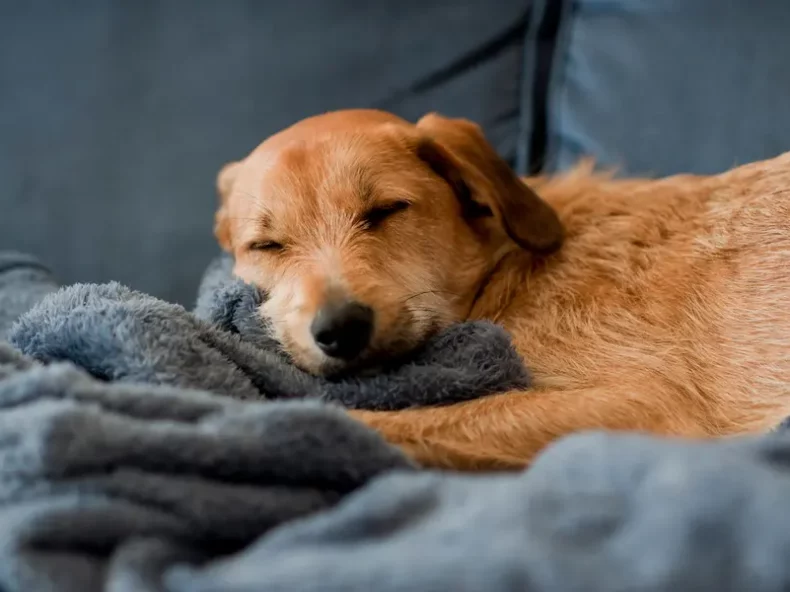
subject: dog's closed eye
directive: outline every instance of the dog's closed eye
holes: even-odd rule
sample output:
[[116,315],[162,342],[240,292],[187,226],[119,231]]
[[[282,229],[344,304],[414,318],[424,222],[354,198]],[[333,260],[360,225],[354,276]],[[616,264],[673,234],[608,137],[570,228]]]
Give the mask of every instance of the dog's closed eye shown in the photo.
[[273,252],[277,251],[281,251],[284,247],[282,244],[275,241],[258,241],[252,243],[248,246],[248,250],[253,251],[269,251]]
[[406,209],[410,206],[410,203],[405,201],[396,201],[388,204],[375,207],[364,214],[363,221],[367,229],[372,230],[378,227],[387,219],[393,215]]

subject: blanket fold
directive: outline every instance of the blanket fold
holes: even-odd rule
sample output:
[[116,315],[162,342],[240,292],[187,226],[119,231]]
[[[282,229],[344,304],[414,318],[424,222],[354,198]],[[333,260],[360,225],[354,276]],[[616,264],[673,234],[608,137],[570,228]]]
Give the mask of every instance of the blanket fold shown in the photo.
[[[171,387],[99,382],[69,364],[42,366],[29,362],[5,348],[0,349],[0,365],[17,367],[0,381],[0,550],[0,588],[11,590],[101,590],[107,564],[133,579],[163,562],[204,560],[238,550],[274,526],[328,508],[376,476],[393,469],[411,470],[411,462],[365,427],[349,419],[340,409],[307,401],[256,403]],[[138,582],[128,590],[155,590]],[[138,568],[128,567],[132,558]]]
[[461,590],[488,592],[675,592],[777,592],[790,587],[790,515],[785,511],[790,497],[790,438],[785,436],[711,443],[662,440],[641,435],[590,434],[571,436],[550,447],[525,474],[465,477],[422,473],[385,475],[329,512],[276,529],[240,554],[200,567],[181,565],[164,575],[168,590],[183,592],[234,591],[361,592],[371,590],[390,592]]

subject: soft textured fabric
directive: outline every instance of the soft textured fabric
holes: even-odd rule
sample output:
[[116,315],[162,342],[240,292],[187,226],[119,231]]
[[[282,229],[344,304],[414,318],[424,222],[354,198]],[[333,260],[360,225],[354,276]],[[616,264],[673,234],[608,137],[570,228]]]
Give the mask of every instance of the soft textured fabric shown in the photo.
[[306,402],[254,403],[170,388],[100,383],[66,364],[42,368],[0,345],[0,524],[0,587],[11,592],[115,592],[376,591],[584,592],[693,590],[703,592],[779,591],[790,585],[790,518],[785,510],[790,496],[790,437],[699,444],[622,435],[591,434],[567,438],[550,449],[523,475],[460,477],[435,473],[414,475],[407,461],[373,434],[332,408]]
[[267,136],[309,115],[342,108],[378,106],[414,120],[432,109],[480,121],[499,150],[509,159],[516,152],[523,45],[532,0],[497,0],[494,10],[489,0],[389,0],[370,2],[355,0],[291,0],[280,2],[253,0],[80,0],[0,1],[0,250],[11,248],[31,252],[57,269],[63,283],[118,281],[168,301],[190,304],[202,271],[217,246],[210,233],[216,204],[215,177],[223,163],[243,157]]
[[786,33],[790,17],[790,3],[783,0],[600,0],[539,0],[538,5],[561,4],[562,22],[556,40],[548,108],[548,170],[567,169],[583,156],[594,156],[602,167],[614,167],[624,176],[659,176],[685,172],[709,174],[725,171],[737,165],[772,157],[790,149],[790,113],[786,106],[790,88],[790,36]]
[[275,525],[332,506],[343,496],[381,473],[394,468],[410,469],[409,462],[372,432],[347,417],[341,410],[311,402],[244,403],[208,393],[165,387],[101,383],[66,363],[40,367],[0,342],[0,589],[10,592],[67,591],[72,592],[157,590],[160,570],[175,563],[206,561],[240,549]]
[[757,440],[711,443],[668,441],[633,435],[588,434],[568,437],[548,450],[524,475],[461,477],[432,474],[393,475],[381,478],[327,514],[279,528],[242,553],[203,568],[181,567],[166,574],[167,589],[194,592],[222,591],[387,592],[440,591],[529,592],[777,592],[790,587],[790,514],[786,511],[790,497],[790,436],[773,436]]
[[89,372],[92,376],[106,381],[174,386],[201,389],[241,399],[287,399],[311,397],[341,404],[346,407],[383,410],[458,402],[496,392],[527,388],[530,376],[503,328],[484,322],[458,324],[441,333],[407,358],[367,373],[334,380],[315,377],[296,368],[279,349],[257,312],[262,296],[255,288],[232,277],[230,260],[223,257],[211,264],[202,283],[196,313],[113,283],[105,285],[79,284],[58,290],[38,263],[23,256],[12,266],[13,254],[6,254],[6,273],[0,268],[0,307],[18,313],[20,304],[32,304],[30,295],[39,296],[49,289],[50,293],[17,320],[7,335],[11,343],[23,353],[42,362],[68,361]]

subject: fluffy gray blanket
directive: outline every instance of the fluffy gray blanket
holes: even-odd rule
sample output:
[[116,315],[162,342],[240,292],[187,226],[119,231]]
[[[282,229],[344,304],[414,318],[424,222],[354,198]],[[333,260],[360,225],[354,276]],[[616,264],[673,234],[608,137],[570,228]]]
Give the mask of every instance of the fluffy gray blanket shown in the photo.
[[[388,410],[420,405],[436,405],[456,402],[499,391],[526,388],[530,381],[526,370],[504,330],[490,323],[464,323],[452,327],[408,358],[368,376],[356,376],[337,381],[322,380],[298,369],[281,353],[256,312],[263,296],[255,289],[232,277],[230,259],[220,258],[208,267],[199,291],[195,313],[113,283],[105,285],[79,284],[58,290],[44,268],[28,258],[5,254],[0,261],[0,272],[8,302],[4,317],[9,318],[13,305],[30,305],[35,297],[41,300],[16,320],[8,334],[9,341],[23,353],[41,362],[70,361],[100,380],[165,385],[201,389],[242,399],[285,399],[310,397],[339,403],[346,407]],[[0,297],[0,309],[7,301]]]
[[[133,345],[158,346],[157,339],[139,341],[133,328],[160,326],[165,315],[139,312],[166,305],[118,287],[57,289],[46,270],[32,260],[0,256],[0,308],[9,320],[31,307],[9,333],[32,357],[7,344],[0,347],[0,587],[9,591],[360,591],[477,590],[489,592],[530,591],[761,591],[789,589],[790,515],[783,510],[790,496],[790,437],[780,433],[756,439],[711,443],[667,441],[632,435],[585,434],[564,439],[548,450],[525,474],[469,477],[415,471],[404,457],[336,407],[316,400],[272,401],[290,378],[260,379],[256,373],[279,356],[243,328],[241,307],[198,306],[203,321],[178,308],[178,321],[159,330],[164,344],[181,354],[160,361],[125,357]],[[206,378],[198,368],[185,379],[171,376],[191,351],[194,363],[221,365],[209,352],[224,352],[223,364],[235,367],[224,380],[214,379],[215,391],[263,400],[247,401],[174,385]],[[341,400],[318,381],[299,393],[325,399]],[[367,378],[345,384],[360,405]],[[427,360],[424,352],[387,372],[396,374]],[[196,330],[194,341],[171,340],[173,331]],[[269,352],[273,357],[233,357],[252,348]],[[399,406],[406,389],[381,406]],[[114,320],[115,327],[91,321],[99,316]],[[467,397],[476,383],[460,380]],[[100,325],[107,334],[87,331]]]

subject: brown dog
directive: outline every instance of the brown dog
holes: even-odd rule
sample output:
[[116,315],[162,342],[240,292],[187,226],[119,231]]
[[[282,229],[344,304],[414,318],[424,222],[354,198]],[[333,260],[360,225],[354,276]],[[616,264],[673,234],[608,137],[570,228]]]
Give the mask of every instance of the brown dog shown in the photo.
[[262,311],[297,364],[314,373],[339,373],[411,348],[447,324],[466,319],[490,319],[505,327],[535,376],[536,389],[499,395],[447,407],[352,413],[426,465],[468,469],[521,467],[552,439],[580,429],[600,428],[647,431],[660,434],[705,437],[766,430],[790,413],[790,154],[714,177],[679,176],[661,180],[614,180],[583,167],[565,176],[520,181],[496,154],[473,123],[428,115],[415,125],[377,111],[342,111],[307,119],[268,139],[243,161],[225,166],[217,180],[222,201],[216,220],[216,234],[223,247],[235,254],[237,275],[270,291]]

